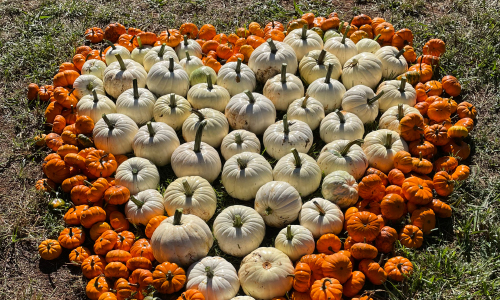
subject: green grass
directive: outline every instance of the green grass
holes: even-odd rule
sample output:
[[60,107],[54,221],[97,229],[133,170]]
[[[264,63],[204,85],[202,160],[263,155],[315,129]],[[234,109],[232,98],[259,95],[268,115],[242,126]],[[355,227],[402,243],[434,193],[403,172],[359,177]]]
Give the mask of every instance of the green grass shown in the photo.
[[[410,258],[415,266],[415,272],[410,279],[401,284],[386,283],[387,292],[376,292],[383,299],[500,299],[500,179],[498,174],[500,142],[500,98],[499,94],[500,72],[500,5],[493,1],[465,0],[450,0],[434,3],[418,0],[333,1],[314,0],[307,1],[266,1],[226,3],[205,0],[177,1],[154,0],[144,1],[119,1],[111,2],[54,0],[48,1],[3,2],[0,6],[2,31],[0,35],[0,111],[2,115],[0,137],[0,173],[4,179],[0,182],[0,267],[0,299],[61,299],[70,294],[71,299],[85,299],[85,283],[78,270],[64,265],[68,252],[63,253],[63,258],[54,262],[41,261],[36,251],[37,244],[44,238],[55,238],[63,225],[60,213],[47,211],[45,196],[35,193],[33,187],[36,180],[42,176],[41,161],[47,151],[34,148],[32,138],[42,130],[44,105],[28,102],[25,97],[26,87],[29,82],[49,85],[60,64],[71,59],[75,47],[83,43],[83,33],[86,27],[102,26],[118,21],[126,26],[138,27],[157,32],[168,27],[178,27],[183,21],[191,21],[199,25],[209,22],[222,31],[229,32],[252,21],[266,23],[272,19],[285,22],[297,17],[300,12],[312,12],[324,16],[336,10],[344,21],[359,13],[385,17],[398,29],[406,27],[411,29],[415,36],[415,47],[418,51],[429,38],[442,38],[448,45],[436,76],[451,74],[460,78],[465,93],[456,99],[473,102],[479,110],[479,122],[469,138],[473,151],[470,159],[465,162],[471,166],[472,176],[446,201],[453,206],[453,218],[437,220],[438,229],[425,239],[422,249],[411,250],[399,246],[394,252]],[[215,182],[218,203],[216,215],[225,207],[236,204],[253,205],[229,198],[219,182]],[[161,168],[162,191],[174,177],[171,168]],[[262,246],[271,246],[278,230],[269,230]],[[238,266],[239,260],[226,256],[215,245],[209,255],[222,255]],[[317,143],[309,153],[315,158],[323,145]],[[366,285],[370,290],[377,287]]]

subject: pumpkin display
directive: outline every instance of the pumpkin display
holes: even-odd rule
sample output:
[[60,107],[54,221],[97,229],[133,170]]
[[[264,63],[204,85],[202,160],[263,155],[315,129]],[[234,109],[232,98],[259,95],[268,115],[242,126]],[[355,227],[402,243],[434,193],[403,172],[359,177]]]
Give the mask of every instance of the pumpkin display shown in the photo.
[[385,94],[384,90],[377,95],[376,96],[372,89],[367,86],[363,85],[357,85],[355,86],[351,86],[347,92],[343,95],[342,100],[342,107],[344,111],[352,113],[359,117],[360,120],[364,123],[370,123],[374,121],[378,115],[379,107],[379,99]]
[[115,113],[110,114],[103,114],[101,119],[96,123],[93,132],[93,136],[94,142],[97,148],[101,149],[113,154],[124,154],[132,151],[132,142],[134,137],[138,130],[136,123],[126,115]]
[[297,120],[293,122],[289,122],[286,114],[285,114],[282,121],[279,121],[269,126],[264,133],[263,139],[263,143],[268,154],[275,159],[279,159],[289,153],[292,148],[295,148],[298,152],[307,153],[312,146],[313,136],[312,131],[306,123]]
[[273,102],[263,95],[257,93],[253,93],[249,91],[245,91],[232,97],[226,107],[225,111],[225,115],[232,129],[242,129],[250,131],[257,135],[261,135],[269,126],[275,122],[276,112]]
[[336,78],[332,78],[334,67],[335,65],[329,62],[327,71],[326,76],[317,79],[312,82],[307,89],[306,93],[311,97],[317,100],[322,103],[324,107],[325,113],[329,113],[335,110],[340,108],[343,94],[347,91],[344,85],[337,80],[340,76],[340,73]]
[[297,99],[303,96],[304,92],[304,87],[301,80],[296,76],[291,73],[287,73],[287,64],[282,64],[281,68],[281,72],[273,77],[268,79],[265,84],[263,90],[263,95],[272,101],[276,109],[279,110],[286,111],[288,107],[293,100]]
[[408,65],[403,55],[405,49],[399,50],[395,47],[389,46],[384,46],[378,50],[375,54],[376,57],[380,59],[381,63],[382,73],[383,78],[389,79],[393,79],[401,74],[405,73],[408,69]]
[[313,130],[319,127],[321,121],[325,116],[323,104],[308,95],[306,96],[295,100],[289,105],[287,111],[287,115],[290,120],[298,120],[306,123]]
[[[175,62],[173,57],[169,57],[169,61],[161,61],[153,65],[149,71],[147,77],[146,82],[149,90],[156,95],[161,96],[172,93],[185,97],[188,92],[190,84],[189,80],[189,76],[184,70],[182,66]],[[148,57],[151,52],[149,52],[145,59]]]
[[116,106],[113,101],[103,94],[99,94],[93,91],[91,95],[87,95],[82,97],[78,102],[76,107],[78,115],[83,116],[88,116],[96,123],[101,119],[103,114],[111,114],[116,113]]
[[368,166],[368,159],[360,146],[363,142],[363,140],[359,139],[354,141],[342,140],[337,140],[327,144],[322,149],[318,158],[318,163],[323,173],[327,175],[335,171],[345,171],[351,175],[356,179],[360,179],[363,175]]
[[123,59],[120,55],[116,55],[117,61],[108,65],[103,74],[103,83],[105,91],[115,99],[123,92],[133,87],[133,80],[137,78],[138,88],[145,88],[147,73],[143,66],[136,62],[130,59]]
[[140,224],[147,225],[150,220],[151,219],[156,216],[163,215],[164,213],[163,198],[159,192],[155,190],[151,189],[146,189],[134,195],[131,195],[129,200],[125,206],[125,214],[128,220],[133,224]]
[[256,135],[250,131],[242,130],[233,130],[227,135],[223,138],[221,145],[221,153],[223,157],[227,160],[231,157],[237,154],[244,152],[249,152],[260,153],[261,147],[260,142]]
[[305,255],[311,254],[314,252],[315,246],[314,238],[309,230],[299,225],[288,225],[287,227],[282,229],[278,234],[275,240],[275,248],[276,248],[286,254],[292,261],[296,261]]
[[320,78],[326,78],[329,68],[332,68],[331,73],[328,77],[335,79],[339,79],[342,72],[342,66],[337,58],[332,54],[323,49],[324,50],[313,50],[304,55],[299,64],[299,71],[301,76],[307,84],[310,84],[316,80]]
[[217,82],[220,86],[225,88],[229,92],[230,96],[233,96],[241,93],[247,90],[251,92],[256,89],[256,79],[255,75],[251,69],[246,65],[242,63],[242,59],[238,58],[236,62],[229,62],[222,66],[219,70],[217,77]]
[[129,117],[136,123],[140,125],[144,124],[152,119],[153,115],[153,108],[157,99],[148,89],[142,88],[138,88],[138,84],[136,78],[133,81],[133,88],[126,90],[120,95],[116,101],[116,112],[125,115]]
[[358,198],[358,185],[354,177],[350,174],[345,171],[341,170],[337,170],[330,173],[324,178],[321,191],[324,198],[327,200],[331,201],[337,205],[342,209],[347,208],[353,205],[357,202]]
[[263,218],[267,226],[282,228],[296,220],[302,207],[302,201],[299,192],[292,186],[286,182],[278,181],[271,181],[260,187],[255,196],[254,208]]
[[181,129],[184,122],[191,114],[191,104],[183,97],[173,93],[159,97],[154,105],[153,110],[153,115],[156,122],[162,122],[168,125],[173,129],[177,131]]
[[406,143],[396,132],[385,129],[379,129],[379,130],[371,132],[365,136],[364,142],[362,148],[366,155],[370,166],[380,170],[385,173],[389,172],[394,166],[394,156],[399,151],[407,151],[408,147]]
[[384,93],[379,100],[379,107],[381,112],[385,112],[392,107],[402,104],[410,106],[414,106],[416,103],[416,92],[412,85],[407,82],[406,77],[404,77],[400,80],[391,80],[382,82],[379,86],[377,90],[377,94]]
[[152,66],[159,62],[166,61],[168,62],[171,57],[175,63],[179,64],[179,59],[174,49],[169,46],[165,44],[161,44],[163,45],[156,46],[150,49],[145,55],[143,59],[143,65],[146,72],[151,72]]
[[374,214],[369,212],[357,212],[350,217],[347,222],[347,231],[354,241],[359,242],[364,242],[365,240],[369,242],[375,240],[381,229],[380,223],[381,223],[380,219]]
[[139,129],[134,137],[132,146],[135,156],[147,159],[157,166],[163,166],[169,164],[171,159],[172,154],[174,151],[180,144],[179,140],[174,130],[169,126],[160,122],[147,122],[147,124]]
[[267,41],[259,46],[252,52],[248,61],[248,66],[255,74],[257,81],[264,83],[269,79],[281,72],[282,64],[287,64],[288,72],[291,74],[295,74],[298,67],[298,61],[294,50],[287,43],[276,41],[269,39]]
[[324,45],[324,49],[338,58],[343,67],[347,61],[358,53],[355,43],[347,37],[350,27],[349,25],[344,32],[343,37],[334,37],[327,40]]
[[200,123],[204,121],[205,125],[202,129],[202,134],[201,141],[215,148],[218,148],[222,142],[222,140],[227,134],[229,130],[229,124],[224,114],[214,109],[208,108],[204,108],[198,111],[199,110],[192,109],[192,114],[185,120],[182,126],[182,134],[185,141],[190,142],[195,140],[197,134],[198,128],[201,128]]
[[294,51],[296,55],[298,62],[307,54],[311,51],[316,50],[322,50],[323,46],[323,40],[317,33],[312,30],[308,30],[308,26],[304,25],[301,29],[297,29],[293,30],[287,34],[283,42],[289,45]]
[[322,235],[328,233],[339,234],[342,230],[344,219],[344,215],[338,206],[325,199],[319,198],[313,198],[313,199],[303,204],[299,217],[300,224],[309,230],[315,238],[319,238]]
[[365,131],[363,123],[359,117],[352,113],[337,110],[331,113],[330,113],[321,121],[320,126],[320,136],[322,140],[326,143],[332,142],[336,140],[353,140],[362,139]]
[[82,74],[77,78],[73,84],[73,89],[74,87],[73,93],[77,99],[81,99],[84,96],[88,95],[92,95],[94,91],[98,94],[104,95],[105,94],[102,80],[94,75],[88,74]]
[[356,55],[347,60],[344,65],[342,71],[342,82],[348,90],[355,86],[363,85],[373,89],[378,85],[383,75],[383,65],[380,59],[374,54],[367,52],[363,52]]
[[159,182],[160,178],[159,172],[155,165],[145,158],[133,157],[120,164],[116,171],[115,178],[116,184],[126,187],[132,195],[148,189],[155,189]]
[[218,85],[213,85],[211,80],[211,76],[207,75],[207,83],[200,83],[195,85],[190,88],[187,95],[187,99],[190,103],[194,109],[200,110],[204,108],[211,108],[220,112],[224,112],[226,106],[230,99],[230,95],[228,91],[223,87]]

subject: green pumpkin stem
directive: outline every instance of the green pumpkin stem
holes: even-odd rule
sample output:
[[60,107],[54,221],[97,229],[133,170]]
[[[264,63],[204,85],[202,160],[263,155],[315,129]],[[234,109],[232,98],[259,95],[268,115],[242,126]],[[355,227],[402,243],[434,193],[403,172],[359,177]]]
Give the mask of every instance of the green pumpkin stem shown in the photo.
[[92,92],[93,98],[93,102],[96,103],[99,101],[95,88],[94,90],[93,88]]
[[361,146],[364,142],[364,140],[362,139],[357,139],[352,141],[351,141],[347,144],[344,147],[340,152],[341,157],[342,156],[346,156],[351,147],[356,144],[356,145]]
[[173,108],[177,107],[176,95],[175,93],[171,93],[170,96],[170,101],[169,105],[172,109]]
[[244,142],[243,141],[241,137],[240,133],[236,132],[238,133],[235,133],[234,138],[235,136],[235,144],[236,142],[239,146],[240,145]]
[[301,107],[305,109],[307,106],[307,102],[310,96],[307,94],[306,94],[303,101],[302,102]]
[[247,162],[243,161],[239,156],[237,159],[237,163],[240,169],[245,169],[247,166]]
[[401,102],[399,105],[398,103],[398,111],[397,118],[400,122],[401,120],[404,116],[404,112],[403,105]]
[[88,53],[85,58],[85,61],[89,60],[88,59],[92,54],[93,53]]
[[340,34],[342,31],[342,29],[344,25],[344,22],[342,21],[340,21],[338,31]]
[[203,133],[203,130],[206,125],[206,121],[205,120],[201,122],[200,123],[196,132],[195,140],[194,145],[193,151],[198,154],[201,150],[201,141]]
[[136,197],[132,195],[131,194],[130,199],[138,208],[141,208],[144,204],[145,203],[141,201],[136,198]]
[[151,122],[149,122],[151,121],[147,122],[147,128],[149,132],[150,136],[150,137],[154,137],[156,133],[153,127]]
[[285,63],[282,64],[281,73],[281,81],[282,83],[286,83],[286,74],[287,64]]
[[168,65],[169,72],[173,72],[174,70],[174,61],[173,57],[169,57],[169,67]]
[[173,225],[181,225],[181,219],[183,214],[183,210],[184,209],[180,208],[175,211],[174,216]]
[[233,222],[233,226],[239,228],[241,228],[243,224],[242,221],[241,216],[242,215],[236,214]]
[[266,215],[271,215],[273,213],[273,209],[269,207],[267,207],[265,211]]
[[126,68],[125,64],[121,56],[119,55],[121,54],[116,54],[115,57],[117,60],[120,66],[120,68],[123,72],[124,70],[125,72]]
[[245,90],[244,92],[247,96],[249,98],[249,102],[253,104],[254,103],[256,102],[255,98],[252,93],[253,92],[248,91],[250,90]]
[[187,35],[184,35],[183,38],[185,47],[186,46],[190,45],[189,44],[188,41],[188,39]]
[[405,88],[407,80],[407,79],[404,75],[401,79],[401,82],[399,90],[402,94],[403,93],[405,92]]
[[283,117],[283,122],[284,134],[287,135],[288,135],[290,130],[289,129],[289,125],[287,117],[287,115],[286,113]]
[[107,125],[110,130],[114,129],[115,125],[110,121],[106,114],[104,114],[103,113],[102,118]]
[[404,49],[402,49],[397,53],[395,57],[397,58],[395,59],[399,59],[399,57],[407,50],[403,48]]
[[207,84],[208,90],[212,90],[213,88],[213,86],[211,76],[210,74],[206,74],[207,78]]
[[191,59],[189,52],[190,51],[185,51],[186,57],[186,61],[190,61]]
[[372,40],[377,41],[381,36],[381,34],[379,34]]
[[346,122],[344,114],[338,109],[337,109],[333,112],[335,112],[339,119],[340,123],[344,123]]
[[317,60],[317,65],[324,65],[324,60],[326,55],[326,51],[323,49],[322,49]]
[[271,53],[276,54],[277,50],[276,46],[271,38],[270,37],[267,41],[270,47],[271,51]]
[[194,192],[193,191],[191,187],[187,181],[188,180],[184,179],[183,180],[182,182],[185,193],[185,195],[189,197],[193,195]]
[[334,64],[330,63],[329,62],[327,72],[326,74],[324,83],[329,84],[331,79],[331,77],[333,70],[333,65]]
[[367,100],[367,104],[371,104],[378,100],[379,99],[383,96],[385,92],[383,91],[381,91],[381,92],[372,98]]
[[324,216],[326,213],[322,207],[321,207],[317,201],[313,201],[313,203],[317,208],[321,216]]
[[293,239],[293,235],[291,229],[291,225],[288,225],[287,228],[286,236],[288,241],[291,241]]
[[214,273],[209,266],[206,266],[205,269],[206,274],[207,278],[212,278],[214,277]]
[[198,117],[200,122],[204,120],[205,118],[205,116],[198,110],[193,108],[191,111]]
[[139,49],[143,49],[143,45],[140,37],[138,36],[137,35],[136,39],[138,43],[138,47]]
[[345,44],[345,41],[348,33],[351,27],[349,26],[351,25],[348,25],[345,30],[343,36],[342,40],[341,41],[342,44]]
[[390,149],[392,145],[392,133],[390,132],[388,132],[386,136],[386,140],[384,146],[387,148],[385,149]]
[[241,70],[241,65],[242,61],[241,58],[238,58],[237,61],[235,71],[238,74],[240,74]]
[[302,162],[300,156],[298,152],[295,148],[292,148],[291,151],[292,155],[293,154],[295,162],[295,167],[297,168],[301,168],[302,166]]
[[134,99],[139,99],[138,83],[136,78],[134,78],[133,81],[133,95]]
[[306,24],[302,27],[301,38],[302,40],[306,40],[307,39],[307,35],[308,25]]
[[161,47],[158,53],[158,57],[162,58],[164,54],[166,45],[164,42],[161,46]]
[[113,50],[116,50],[116,48],[115,44],[108,40],[104,40],[106,44],[107,43]]

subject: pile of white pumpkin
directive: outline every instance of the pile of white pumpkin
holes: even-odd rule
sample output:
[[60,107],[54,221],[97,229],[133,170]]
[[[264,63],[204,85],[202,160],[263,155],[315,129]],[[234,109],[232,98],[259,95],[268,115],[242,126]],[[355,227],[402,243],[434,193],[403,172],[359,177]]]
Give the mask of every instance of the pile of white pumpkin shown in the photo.
[[[282,42],[268,40],[252,53],[247,66],[240,61],[224,64],[217,75],[211,68],[203,66],[201,48],[196,41],[187,40],[174,49],[164,46],[136,48],[131,53],[123,47],[115,46],[105,54],[106,63],[93,59],[86,62],[75,84],[80,99],[77,106],[78,114],[90,116],[96,123],[93,136],[96,147],[114,154],[134,153],[135,157],[128,159],[116,170],[116,183],[128,187],[135,198],[126,204],[125,212],[131,223],[146,225],[151,218],[166,213],[170,216],[155,231],[151,240],[155,258],[160,262],[169,261],[188,268],[187,288],[197,288],[210,300],[229,300],[236,296],[240,286],[249,297],[239,299],[271,299],[285,294],[292,286],[293,261],[315,250],[315,239],[326,233],[340,234],[344,219],[342,210],[355,204],[358,199],[357,183],[369,165],[387,173],[393,166],[393,155],[400,150],[408,150],[408,146],[398,135],[398,104],[403,104],[404,114],[420,112],[412,107],[416,101],[415,89],[403,80],[387,80],[379,84],[382,78],[394,78],[408,70],[407,62],[395,47],[380,47],[376,41],[363,39],[356,45],[344,36],[330,37],[325,43],[314,31],[297,29]],[[212,231],[206,223],[215,214],[217,203],[216,193],[210,184],[220,176],[225,190],[232,198],[254,202],[254,208],[238,205],[227,207],[215,218]],[[156,190],[160,182],[158,167],[170,164],[178,179],[169,184],[163,196]],[[232,265],[221,257],[206,257],[215,238],[223,253],[243,258],[238,274]],[[319,127],[320,138],[327,143],[316,161],[307,154],[313,144],[313,131]],[[283,228],[275,239],[275,248],[258,248],[265,237],[266,226]],[[376,130],[364,136],[364,124],[374,122],[379,113],[383,113]],[[274,169],[263,156],[259,135],[263,135],[264,151],[278,161]],[[311,195],[322,183],[322,197],[303,203],[302,198]],[[285,118],[276,122],[277,110],[286,111]],[[263,94],[255,93],[258,81],[264,85]],[[185,143],[181,145],[176,131],[181,131]],[[211,285],[207,285],[207,276],[213,276]],[[298,219],[301,225],[289,225]],[[225,162],[219,156],[218,147]],[[117,100],[111,100],[106,93]]]

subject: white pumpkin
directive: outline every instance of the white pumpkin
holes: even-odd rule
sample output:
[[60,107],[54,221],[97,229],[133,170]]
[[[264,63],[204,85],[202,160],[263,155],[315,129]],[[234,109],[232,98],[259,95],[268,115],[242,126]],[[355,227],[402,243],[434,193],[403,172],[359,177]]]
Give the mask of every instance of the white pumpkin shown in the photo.
[[382,78],[382,62],[374,54],[365,52],[356,55],[350,58],[344,65],[342,72],[342,82],[347,89],[353,88],[354,86],[363,85],[373,89],[377,86]]
[[191,114],[191,104],[183,97],[172,93],[158,98],[154,106],[153,111],[154,118],[156,122],[161,122],[165,123],[170,126],[176,131],[180,130],[184,122]]
[[258,153],[244,152],[233,156],[226,161],[222,173],[221,180],[227,193],[234,198],[245,201],[254,199],[260,187],[268,182],[273,180],[272,168],[268,161]]
[[315,243],[314,238],[312,234],[309,230],[302,226],[298,225],[288,225],[287,227],[282,229],[278,234],[275,240],[275,248],[281,251],[287,255],[292,261],[296,261],[300,259],[304,255],[312,254],[315,249]]
[[139,45],[139,46],[133,49],[131,53],[131,59],[143,65],[144,61],[144,58],[146,55],[153,47],[149,45],[143,45],[139,36],[136,36],[136,39]]
[[319,127],[321,121],[325,116],[323,104],[315,99],[306,94],[306,96],[298,99],[292,102],[289,106],[287,111],[287,115],[289,120],[298,120],[304,122],[313,130]]
[[238,296],[236,297],[235,297],[229,300],[255,300],[255,298],[248,296]]
[[286,73],[287,65],[283,63],[281,73],[269,79],[265,84],[263,90],[263,95],[272,101],[276,109],[279,110],[286,111],[290,103],[304,95],[304,87],[301,80],[296,76],[290,73]]
[[253,72],[255,73],[257,81],[264,83],[275,75],[280,73],[283,63],[287,64],[288,70],[290,74],[295,74],[298,66],[298,62],[297,57],[293,49],[287,44],[283,42],[275,41],[268,39],[267,41],[256,48],[249,57],[248,65]]
[[128,221],[135,225],[141,224],[143,225],[147,225],[150,219],[154,217],[164,215],[163,199],[161,195],[157,190],[153,189],[148,189],[131,196],[128,202],[126,203],[124,211]]
[[326,41],[334,37],[342,37],[342,34],[337,31],[338,30],[332,29],[328,29],[330,30],[325,31],[323,35],[323,40],[326,44]]
[[313,133],[307,124],[301,121],[296,120],[292,122],[288,121],[286,113],[282,120],[275,123],[268,127],[265,132],[263,138],[263,143],[267,153],[272,157],[276,159],[280,159],[291,151],[292,148],[296,148],[298,152],[307,153],[313,144]]
[[302,197],[306,197],[316,191],[320,184],[322,176],[320,168],[314,159],[305,153],[298,153],[296,149],[292,149],[290,153],[282,157],[277,163],[274,169],[273,174],[274,180],[287,182],[293,186],[299,192]]
[[122,46],[114,44],[110,42],[108,43],[111,48],[106,52],[105,57],[105,61],[108,66],[113,63],[117,61],[116,55],[120,55],[120,56],[123,60],[130,59],[130,51],[126,48]]
[[115,178],[116,184],[127,187],[131,194],[136,194],[142,191],[150,189],[156,189],[160,181],[160,176],[157,167],[147,159],[138,157],[132,157],[123,162],[116,170]]
[[155,103],[157,99],[148,89],[144,88],[138,88],[137,80],[133,79],[133,88],[125,91],[120,95],[116,101],[116,111],[121,114],[127,115],[129,117],[138,124],[145,124],[153,118],[153,110]]
[[173,58],[174,62],[179,63],[178,57],[175,51],[171,47],[164,45],[154,47],[150,49],[143,59],[143,63],[145,70],[149,73],[151,68],[158,62],[163,61],[169,61],[169,58]]
[[146,87],[146,80],[147,74],[142,65],[130,59],[123,60],[118,54],[117,57],[118,61],[117,61],[108,65],[103,74],[103,83],[105,91],[115,99],[123,92],[133,87],[133,80],[137,79],[139,89]]
[[98,94],[104,95],[105,93],[102,80],[97,77],[93,75],[81,75],[77,77],[73,85],[74,91],[73,89],[73,93],[77,99],[81,99],[83,96],[90,95],[95,91]]
[[398,104],[404,104],[413,107],[416,103],[416,91],[411,84],[407,83],[405,77],[403,77],[402,80],[391,80],[382,82],[379,86],[377,90],[377,94],[384,93],[382,97],[379,100],[379,108],[381,112],[385,112],[392,107],[398,106]]
[[243,64],[241,58],[238,58],[237,62],[230,62],[223,65],[219,70],[217,80],[218,85],[226,88],[231,96],[244,92],[246,90],[251,91],[255,90],[256,86],[256,79],[255,75],[251,69],[247,65]]
[[358,53],[365,53],[363,52],[375,54],[381,47],[379,43],[375,40],[366,38],[364,38],[357,43],[356,46]]
[[193,86],[200,83],[206,83],[206,76],[210,74],[212,81],[213,84],[217,83],[217,74],[213,68],[207,66],[203,66],[198,68],[197,68],[189,74],[190,85]]
[[238,274],[241,286],[246,295],[249,295],[257,299],[270,299],[282,296],[291,289],[293,279],[289,275],[294,273],[294,267],[288,256],[278,249],[270,247],[262,247],[253,251],[242,260]]
[[381,130],[373,131],[366,135],[362,147],[368,159],[370,168],[371,166],[387,174],[394,166],[393,160],[395,154],[399,151],[408,151],[408,146],[404,140],[400,137],[398,133],[390,130],[380,129]]
[[159,122],[149,122],[139,129],[134,138],[132,146],[135,156],[145,158],[149,160],[157,166],[164,166],[170,163],[171,157],[174,150],[181,144],[174,130],[166,124]]
[[315,198],[303,204],[299,218],[300,224],[309,230],[317,240],[322,235],[328,233],[338,234],[343,230],[344,215],[337,205],[327,200],[320,198]]
[[201,122],[205,121],[206,125],[203,130],[202,141],[217,149],[222,142],[222,139],[228,134],[229,128],[229,124],[224,114],[216,110],[209,108],[204,108],[200,110],[192,110],[192,114],[184,121],[182,128],[182,137],[188,142],[194,141],[198,127]]
[[329,114],[321,121],[320,128],[320,137],[325,143],[329,143],[336,140],[343,139],[352,140],[359,139],[363,138],[364,132],[364,126],[362,121],[354,114],[347,112],[340,112],[338,110]]
[[175,47],[175,51],[179,59],[183,59],[187,57],[186,53],[193,57],[196,57],[200,59],[202,58],[202,49],[199,43],[194,40],[186,38],[188,37],[184,35],[184,40]]
[[76,107],[78,115],[83,115],[88,116],[96,123],[101,119],[103,114],[111,114],[116,113],[116,107],[114,102],[104,95],[100,95],[93,91],[93,94],[82,97],[78,102]]
[[333,65],[332,73],[330,76],[331,78],[336,79],[340,78],[342,71],[342,66],[337,58],[332,54],[323,49],[324,50],[315,50],[311,51],[306,55],[302,58],[299,64],[299,71],[302,78],[307,84],[310,84],[317,79],[326,77],[328,70],[329,63]]
[[210,145],[201,141],[203,130],[207,123],[208,122],[204,121],[199,123],[194,141],[185,143],[178,147],[177,148],[172,155],[171,160],[172,169],[177,177],[192,176],[200,176],[212,183],[219,175],[221,171],[221,161],[218,152]]
[[97,77],[102,80],[103,78],[104,70],[105,70],[107,66],[106,65],[103,61],[95,59],[91,59],[86,61],[82,67],[81,72],[82,75],[93,75]]
[[136,134],[139,129],[135,122],[126,115],[115,113],[110,114],[103,114],[101,119],[96,123],[93,132],[93,137],[96,148],[115,154],[124,154],[132,152],[132,143]]
[[202,60],[199,58],[195,56],[190,56],[189,53],[186,53],[184,58],[180,60],[179,64],[181,65],[188,75],[190,75],[196,70],[204,66]]
[[154,232],[151,238],[151,247],[155,258],[159,263],[168,262],[174,263],[185,267],[190,265],[200,259],[206,257],[213,243],[213,237],[209,227],[202,219],[194,215],[188,214],[184,215],[179,208],[174,215],[161,222]]
[[171,56],[168,61],[161,61],[152,66],[147,76],[147,81],[148,89],[153,93],[159,96],[174,93],[181,96],[186,97],[190,85],[189,80],[189,76],[179,64],[175,63]]
[[323,41],[321,37],[315,32],[311,30],[308,30],[308,26],[304,25],[302,29],[297,29],[293,30],[287,34],[283,42],[289,45],[295,52],[298,61],[300,61],[305,55],[311,51],[316,50],[323,50]]
[[292,186],[286,182],[280,181],[272,181],[263,185],[258,191],[255,198],[254,207],[257,212],[261,215],[268,226],[282,228],[291,223],[297,219],[302,205],[302,201],[299,192]]
[[213,232],[220,248],[225,253],[237,257],[241,257],[246,255],[257,248],[264,239],[266,226],[263,219],[253,208],[240,205],[235,205],[226,208],[218,215],[213,224]]
[[325,113],[329,113],[341,107],[342,96],[346,91],[344,85],[335,79],[331,79],[332,74],[334,66],[333,64],[329,64],[328,67],[326,77],[317,79],[311,83],[307,89],[306,94],[322,103],[325,111]]
[[225,115],[232,129],[242,129],[250,131],[257,135],[262,134],[269,126],[275,122],[276,112],[274,105],[270,100],[261,94],[245,91],[244,93],[238,94],[232,97],[225,110]]
[[173,215],[177,209],[182,208],[184,214],[192,214],[197,216],[206,221],[210,220],[216,211],[217,201],[216,194],[213,188],[207,180],[199,176],[189,176],[176,179],[175,181],[169,184],[164,194],[164,206],[168,215]]
[[345,209],[349,207],[354,205],[358,200],[358,185],[355,178],[350,174],[342,170],[338,170],[331,173],[326,176],[323,182],[321,191],[324,198],[327,200],[331,201],[337,205],[342,209]]
[[346,63],[345,62],[358,53],[355,43],[346,36],[351,26],[348,26],[344,32],[344,35],[341,37],[334,37],[327,40],[324,45],[324,49],[338,58],[342,66]]
[[320,152],[318,159],[318,164],[324,174],[327,175],[335,171],[345,171],[353,176],[357,180],[362,178],[368,166],[368,159],[360,146],[364,141],[360,139],[351,141],[347,140],[336,140],[325,145]]
[[187,95],[187,99],[190,103],[194,109],[211,108],[220,112],[224,112],[226,106],[230,100],[231,97],[229,93],[224,87],[217,85],[213,85],[211,79],[210,75],[207,75],[207,83],[200,83],[195,85],[190,88]]
[[240,285],[237,272],[233,265],[221,257],[212,257],[208,256],[195,263],[192,264],[187,271],[187,278],[186,289],[195,289],[199,291],[204,295],[205,299],[222,300],[228,300],[235,296],[239,292]]
[[399,104],[390,108],[385,111],[380,118],[378,129],[386,129],[394,131],[400,134],[400,129],[399,127],[401,119],[408,114],[413,113],[420,115],[420,111],[412,106],[404,104]]
[[393,79],[400,75],[404,73],[408,70],[408,66],[406,60],[403,55],[404,49],[400,51],[395,47],[391,46],[384,46],[378,50],[375,54],[380,60],[382,63],[382,74],[383,78],[388,79]]
[[221,153],[225,160],[227,160],[234,155],[239,153],[246,152],[261,153],[261,147],[260,142],[255,134],[249,131],[243,130],[234,130],[224,137],[221,144]]
[[360,120],[364,123],[370,123],[374,122],[378,115],[379,111],[379,103],[378,99],[383,96],[383,92],[377,95],[376,96],[372,89],[367,86],[363,85],[356,85],[347,91],[344,95],[342,101],[342,107],[344,111],[352,113],[359,117]]

